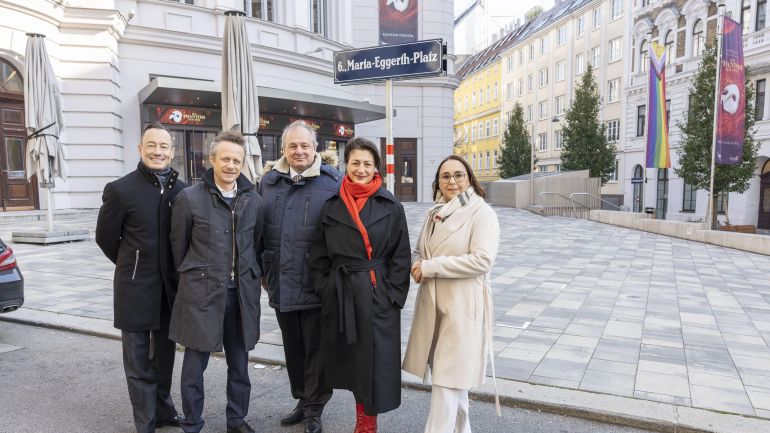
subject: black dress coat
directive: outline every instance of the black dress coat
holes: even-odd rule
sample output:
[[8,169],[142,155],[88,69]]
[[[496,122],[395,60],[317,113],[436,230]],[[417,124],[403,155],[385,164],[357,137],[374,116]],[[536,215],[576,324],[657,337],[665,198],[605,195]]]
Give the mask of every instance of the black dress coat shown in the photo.
[[[314,284],[322,298],[321,349],[328,385],[334,388],[351,390],[379,414],[399,407],[401,376],[400,359],[401,347],[400,314],[408,294],[410,273],[410,249],[407,223],[402,205],[386,189],[382,188],[369,198],[360,213],[361,220],[366,228],[373,250],[371,263],[367,258],[363,240],[338,193],[324,205],[318,233],[311,247],[310,261]],[[367,267],[374,261],[377,284],[373,287]]]
[[237,279],[244,344],[247,350],[251,350],[257,343],[259,336],[261,267],[257,259],[256,250],[261,241],[262,200],[250,181],[242,174],[237,180],[237,193],[232,208],[224,199],[214,183],[212,168],[204,173],[202,182],[183,191],[174,202],[172,212],[172,228],[170,238],[174,261],[180,276],[177,297],[172,313],[169,338],[185,347],[204,352],[223,351],[223,326],[228,286],[232,271]]
[[106,185],[104,189],[95,232],[95,240],[107,258],[115,264],[114,283],[114,326],[124,331],[134,332],[160,329],[161,301],[164,293],[169,306],[173,306],[178,279],[173,263],[169,242],[171,203],[178,193],[188,185],[177,179],[178,173],[172,169],[163,187],[153,172],[140,162],[136,170]]

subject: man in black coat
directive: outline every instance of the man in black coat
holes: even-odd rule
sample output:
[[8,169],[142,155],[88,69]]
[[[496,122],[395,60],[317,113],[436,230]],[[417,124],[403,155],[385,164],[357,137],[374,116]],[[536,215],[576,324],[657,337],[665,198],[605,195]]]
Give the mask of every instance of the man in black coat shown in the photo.
[[158,122],[153,122],[144,130],[138,147],[141,159],[136,170],[105,186],[96,228],[96,242],[107,257],[116,265],[114,277],[114,326],[122,331],[123,361],[135,425],[138,433],[153,433],[156,427],[179,425],[178,415],[169,393],[175,355],[175,343],[168,338],[169,323],[178,279],[172,260],[169,239],[171,201],[186,185],[177,179],[178,174],[170,165],[175,151],[169,131]]
[[178,293],[170,325],[170,338],[185,347],[181,379],[181,394],[185,420],[180,424],[186,433],[198,433],[203,427],[204,386],[203,377],[211,352],[224,351],[228,368],[226,417],[228,433],[254,433],[253,429],[245,421],[248,411],[251,385],[248,373],[248,351],[254,348],[259,337],[261,267],[255,251],[261,240],[262,202],[252,183],[240,172],[245,156],[243,135],[232,132],[222,132],[212,141],[209,158],[212,167],[203,174],[203,182],[181,192],[173,205],[170,240],[175,265],[180,273]]

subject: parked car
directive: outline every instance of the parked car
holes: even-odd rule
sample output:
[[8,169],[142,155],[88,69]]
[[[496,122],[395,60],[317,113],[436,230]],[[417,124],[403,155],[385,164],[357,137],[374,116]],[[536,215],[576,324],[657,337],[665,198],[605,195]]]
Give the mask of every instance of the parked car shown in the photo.
[[14,311],[23,305],[24,299],[24,291],[23,293],[24,280],[20,270],[18,267],[16,258],[11,247],[6,245],[0,238],[0,313],[5,313]]

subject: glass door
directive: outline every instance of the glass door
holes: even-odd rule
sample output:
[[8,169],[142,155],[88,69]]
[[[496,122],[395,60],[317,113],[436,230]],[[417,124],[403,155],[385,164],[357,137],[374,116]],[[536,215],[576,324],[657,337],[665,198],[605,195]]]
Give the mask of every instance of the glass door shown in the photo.
[[180,177],[190,185],[198,184],[202,179],[203,173],[210,167],[209,158],[208,159],[210,144],[217,132],[215,130],[189,129],[171,129],[170,131],[175,147],[175,155],[171,165],[176,170],[180,173]]

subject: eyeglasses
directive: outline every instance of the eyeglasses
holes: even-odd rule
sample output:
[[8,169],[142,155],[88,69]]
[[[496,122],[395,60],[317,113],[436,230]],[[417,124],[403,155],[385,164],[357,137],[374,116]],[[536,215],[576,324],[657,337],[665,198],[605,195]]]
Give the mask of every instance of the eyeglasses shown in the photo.
[[448,184],[453,178],[456,183],[462,183],[466,178],[466,173],[462,172],[455,172],[454,174],[444,173],[440,175],[439,179],[441,183]]

